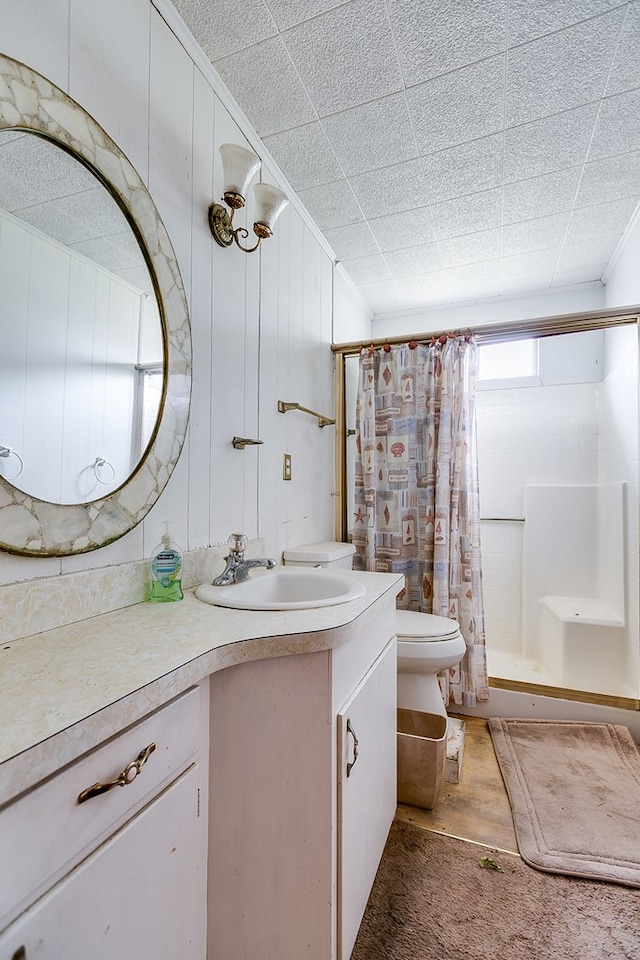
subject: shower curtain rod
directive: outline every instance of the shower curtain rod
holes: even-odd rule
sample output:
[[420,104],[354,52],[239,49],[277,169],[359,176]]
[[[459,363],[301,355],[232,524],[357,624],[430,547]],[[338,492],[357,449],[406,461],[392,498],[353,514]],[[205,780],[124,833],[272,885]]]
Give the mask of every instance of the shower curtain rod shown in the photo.
[[473,335],[478,343],[500,342],[510,340],[536,338],[601,329],[622,324],[637,323],[640,313],[640,305],[629,312],[620,312],[619,308],[608,310],[569,314],[518,321],[512,321],[469,327],[464,327],[454,330],[444,330],[376,339],[368,341],[353,342],[344,344],[332,344],[332,352],[342,354],[358,354],[363,348],[402,344],[414,341],[418,343],[426,343],[453,332],[462,335],[469,333]]

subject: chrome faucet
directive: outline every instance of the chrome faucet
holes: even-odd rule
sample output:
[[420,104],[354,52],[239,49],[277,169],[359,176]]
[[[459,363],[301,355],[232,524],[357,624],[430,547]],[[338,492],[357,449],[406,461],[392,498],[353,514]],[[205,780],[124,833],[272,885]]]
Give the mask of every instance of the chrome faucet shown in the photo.
[[241,582],[247,579],[249,572],[252,568],[261,567],[271,569],[277,565],[274,558],[264,558],[244,559],[244,552],[248,543],[247,537],[242,534],[236,533],[230,535],[228,540],[229,548],[229,554],[225,557],[226,566],[223,572],[211,582],[216,586],[224,586]]

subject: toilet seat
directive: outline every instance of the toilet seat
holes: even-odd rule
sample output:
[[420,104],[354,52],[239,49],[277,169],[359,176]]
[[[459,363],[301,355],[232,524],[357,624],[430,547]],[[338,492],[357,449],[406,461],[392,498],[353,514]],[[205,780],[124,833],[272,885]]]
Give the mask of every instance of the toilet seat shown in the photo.
[[455,620],[441,616],[406,610],[396,610],[396,632],[398,641],[419,643],[430,642],[441,642],[454,639],[460,635],[459,625]]

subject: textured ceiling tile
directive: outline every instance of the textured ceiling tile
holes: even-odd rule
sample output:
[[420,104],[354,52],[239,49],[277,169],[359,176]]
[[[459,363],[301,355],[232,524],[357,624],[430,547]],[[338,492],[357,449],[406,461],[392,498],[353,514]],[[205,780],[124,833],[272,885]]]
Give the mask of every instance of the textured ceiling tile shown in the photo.
[[503,189],[503,223],[508,224],[542,217],[571,210],[580,178],[581,167],[573,167],[568,169],[505,185]]
[[585,160],[598,110],[597,104],[593,103],[549,117],[506,130],[504,136],[504,181],[508,182],[525,179],[581,163]]
[[523,123],[597,100],[603,93],[625,11],[619,9],[595,19],[510,50],[507,57],[506,127]]
[[327,229],[363,221],[363,215],[349,184],[345,179],[331,184],[299,190],[298,196],[320,228]]
[[497,189],[474,194],[433,205],[433,214],[437,235],[440,240],[477,232],[483,229],[490,229],[500,225],[501,211],[501,191]]
[[134,239],[126,219],[110,195],[101,186],[73,195],[31,205],[20,213],[21,218],[47,235],[53,237],[63,244],[72,245],[94,239],[107,237],[117,245],[127,247],[127,257],[134,255],[137,262],[142,262],[141,251]]
[[373,312],[377,314],[394,311],[400,311],[404,306],[397,286],[394,281],[383,281],[375,283],[360,284],[358,288],[361,294]]
[[235,55],[218,61],[216,67],[222,79],[260,136],[265,136],[316,120],[316,114],[293,66],[281,39],[277,37],[265,41]]
[[133,237],[130,235],[128,249],[126,243],[122,242],[123,238],[112,238],[106,237],[93,239],[71,245],[71,249],[73,249],[112,272],[117,273],[122,269],[128,268],[140,261],[140,251]]
[[614,250],[620,238],[620,234],[598,239],[566,244],[563,247],[558,260],[557,271],[562,272],[578,269],[591,265],[600,265],[607,262]]
[[418,152],[409,116],[405,94],[403,92],[362,105],[323,119],[322,124],[346,175],[356,174],[402,162],[416,157]]
[[627,9],[626,15],[614,60],[609,76],[605,92],[607,96],[640,86],[640,3],[634,1]]
[[558,256],[559,248],[513,257],[503,258],[501,262],[500,285],[500,295],[513,295],[521,293],[548,289],[551,285]]
[[382,255],[381,254],[343,261],[343,266],[352,279],[357,284],[374,282],[391,279],[391,273]]
[[352,188],[362,207],[365,217],[374,218],[383,213],[395,214],[416,207],[426,206],[429,201],[428,187],[421,159],[416,159],[379,170],[351,177],[350,181]]
[[[598,117],[589,151],[588,159],[593,160],[604,157],[640,149],[640,88],[605,99],[601,102]],[[640,48],[637,56],[640,61]]]
[[388,0],[387,5],[406,84],[410,85],[480,60],[504,50],[506,43],[506,24],[507,0],[468,0],[464,3],[453,3],[449,0],[430,0],[427,8],[414,0]]
[[500,227],[492,230],[486,230],[471,234],[440,241],[440,259],[442,267],[453,267],[500,258],[501,234]]
[[464,142],[481,138],[502,130],[503,124],[504,67],[505,57],[500,55],[407,89],[407,98],[420,151],[426,154]]
[[364,222],[360,222],[325,230],[324,235],[340,261],[379,253],[379,248],[368,224]]
[[598,15],[620,5],[620,0],[557,0],[510,0],[509,11],[509,35],[510,43],[519,43],[551,33]]
[[553,279],[552,286],[554,287],[571,286],[578,283],[593,282],[601,279],[603,273],[606,267],[606,263],[599,264],[594,264],[568,271],[556,272]]
[[501,183],[503,164],[503,141],[502,134],[497,134],[453,147],[428,156],[424,158],[424,167],[428,180],[430,194],[434,202],[495,187]]
[[391,251],[385,253],[385,258],[393,277],[398,278],[416,275],[437,270],[441,266],[439,258],[438,243],[431,243],[419,246]]
[[[3,205],[10,212],[25,206],[76,194],[96,187],[96,177],[81,163],[69,163],[68,155],[50,142],[31,135],[15,136],[8,134],[0,139],[0,152],[2,159],[2,176],[0,180],[0,194],[7,197]],[[25,170],[30,171],[30,177],[25,177]]]
[[396,282],[406,309],[412,309],[427,305],[450,302],[452,298],[452,291],[449,274],[445,271],[440,271],[422,276],[406,278]]
[[613,202],[575,209],[571,216],[566,236],[566,242],[588,241],[616,234],[622,234],[636,207],[636,199],[632,197]]
[[279,29],[283,30],[310,18],[314,17],[342,4],[345,0],[265,0],[273,18]]
[[207,56],[213,61],[238,51],[276,34],[277,29],[264,0],[218,0],[214,3],[209,0],[172,0],[173,4]]
[[570,215],[568,211],[562,213],[531,220],[504,225],[502,229],[502,255],[506,257],[530,252],[551,247],[557,247],[562,243],[566,230]]
[[383,252],[426,243],[436,241],[436,231],[430,206],[412,209],[396,215],[390,215],[369,220],[369,224],[380,248]]
[[452,268],[448,272],[452,293],[454,301],[461,301],[498,296],[500,283],[500,261],[496,260]]
[[576,206],[581,207],[631,197],[640,197],[640,150],[632,153],[607,158],[585,164],[576,199]]
[[264,143],[286,176],[291,185],[296,189],[318,185],[338,180],[343,177],[343,172],[323,129],[318,120],[309,124],[293,128],[264,138]]
[[553,272],[558,261],[559,248],[556,247],[524,254],[501,258],[501,278],[513,280],[530,277],[536,275],[545,278],[545,286],[550,285]]
[[550,288],[552,283],[553,274],[548,271],[541,271],[536,273],[532,271],[530,274],[523,276],[501,276],[500,283],[500,296],[517,296],[523,294],[532,294],[540,292],[544,292]]
[[320,116],[336,113],[347,108],[399,91],[403,86],[401,73],[394,53],[393,40],[383,0],[352,0],[344,5],[286,31],[283,36],[303,83]]

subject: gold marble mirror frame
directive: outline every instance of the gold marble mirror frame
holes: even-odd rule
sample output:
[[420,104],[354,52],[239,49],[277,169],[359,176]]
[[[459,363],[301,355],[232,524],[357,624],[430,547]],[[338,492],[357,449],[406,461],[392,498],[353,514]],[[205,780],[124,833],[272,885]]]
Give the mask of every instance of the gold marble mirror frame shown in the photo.
[[169,238],[147,189],[127,158],[96,122],[62,90],[31,69],[13,59],[0,55],[0,130],[13,129],[46,137],[90,168],[123,210],[139,243],[153,282],[163,329],[164,376],[163,395],[158,421],[144,456],[128,479],[117,489],[100,499],[80,504],[54,504],[29,496],[0,476],[0,550],[23,556],[65,556],[93,551],[122,537],[142,520],[161,494],[180,456],[187,429],[191,388],[191,333],[186,299],[176,259]]

